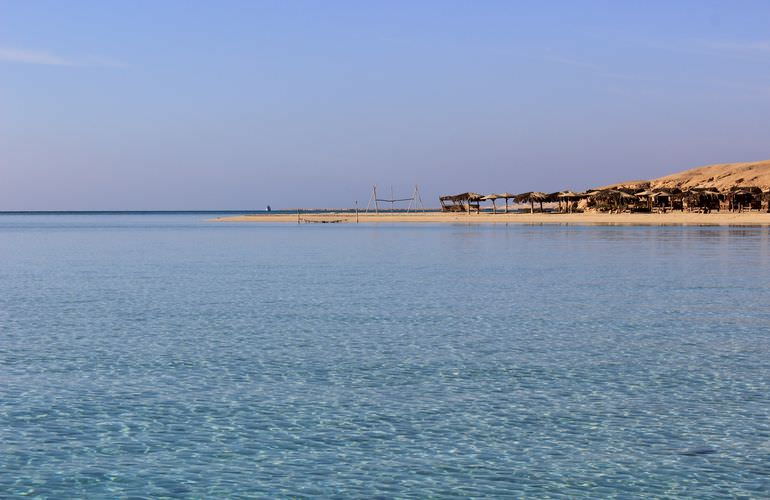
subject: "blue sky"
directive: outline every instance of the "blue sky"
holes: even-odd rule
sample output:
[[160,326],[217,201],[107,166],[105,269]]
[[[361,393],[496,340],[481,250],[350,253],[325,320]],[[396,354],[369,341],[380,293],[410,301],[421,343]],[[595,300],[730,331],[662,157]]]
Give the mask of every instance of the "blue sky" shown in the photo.
[[405,195],[418,183],[427,204],[437,206],[437,195],[471,190],[483,192],[577,189],[623,180],[654,177],[702,164],[770,159],[770,2],[762,1],[566,1],[562,2],[466,1],[68,1],[0,0],[0,210],[179,209],[225,209],[352,206],[354,199],[365,205],[372,183]]

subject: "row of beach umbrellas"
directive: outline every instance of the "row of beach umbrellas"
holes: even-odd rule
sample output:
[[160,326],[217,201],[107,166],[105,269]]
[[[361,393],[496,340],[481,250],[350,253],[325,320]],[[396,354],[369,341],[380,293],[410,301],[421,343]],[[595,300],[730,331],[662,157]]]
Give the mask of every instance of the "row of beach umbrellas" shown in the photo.
[[[642,199],[654,200],[674,196],[670,191],[653,191],[647,190],[631,194],[622,190],[612,189],[586,191],[582,193],[577,193],[570,190],[549,194],[542,192],[530,192],[518,194],[505,193],[482,195],[474,193],[469,193],[474,201],[492,201],[493,211],[497,212],[496,200],[505,199],[505,213],[509,212],[509,200],[514,200],[515,203],[529,203],[533,209],[536,202],[542,210],[543,203],[559,201],[567,203],[586,198],[593,198],[601,200],[613,200],[625,204]],[[706,196],[720,196],[719,191],[707,189],[697,191],[698,194]],[[745,191],[736,191],[731,194],[743,194]]]

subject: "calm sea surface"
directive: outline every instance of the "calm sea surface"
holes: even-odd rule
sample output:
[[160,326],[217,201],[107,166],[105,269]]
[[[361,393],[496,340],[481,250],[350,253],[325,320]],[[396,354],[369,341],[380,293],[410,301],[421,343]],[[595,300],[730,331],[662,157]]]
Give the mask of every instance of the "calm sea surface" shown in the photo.
[[209,223],[205,214],[65,215],[0,215],[0,496],[81,497],[212,497],[245,496],[288,497],[610,496],[765,497],[770,495],[770,232],[767,228],[406,225],[277,225]]

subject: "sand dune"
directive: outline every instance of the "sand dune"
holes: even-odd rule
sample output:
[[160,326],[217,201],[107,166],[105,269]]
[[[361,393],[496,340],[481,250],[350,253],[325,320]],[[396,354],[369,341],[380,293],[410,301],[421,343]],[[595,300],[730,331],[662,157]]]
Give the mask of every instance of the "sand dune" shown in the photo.
[[654,188],[678,188],[682,189],[704,187],[718,188],[719,190],[726,191],[738,186],[746,187],[755,186],[766,190],[770,190],[770,160],[753,162],[717,164],[699,167],[647,181],[629,181],[602,187],[605,188],[619,188],[623,187],[645,189],[649,187]]

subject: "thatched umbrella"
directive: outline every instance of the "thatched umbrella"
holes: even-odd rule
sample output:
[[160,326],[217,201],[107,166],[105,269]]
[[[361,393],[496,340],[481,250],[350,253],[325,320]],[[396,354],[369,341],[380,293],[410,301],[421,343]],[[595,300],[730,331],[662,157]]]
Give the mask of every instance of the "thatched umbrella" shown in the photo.
[[496,206],[495,202],[500,196],[496,194],[490,194],[481,197],[481,201],[485,201],[489,200],[492,201],[493,207],[493,213],[496,214]]
[[506,193],[497,194],[498,198],[502,198],[505,199],[505,213],[509,212],[508,200],[516,197],[515,196],[515,195],[505,192]]
[[531,206],[531,213],[535,212],[534,211],[534,203],[529,196],[533,193],[531,192],[527,192],[525,193],[521,193],[515,196],[515,202],[520,204],[529,202]]
[[471,202],[476,202],[476,208],[478,214],[480,211],[480,202],[483,197],[482,195],[474,192],[469,192],[468,195],[468,213],[470,213],[471,206]]
[[546,193],[540,192],[528,192],[520,194],[515,197],[517,203],[529,202],[531,209],[531,213],[534,213],[534,203],[536,202],[540,203],[541,213],[543,209],[543,202],[548,201],[549,197]]
[[571,201],[580,199],[582,196],[569,190],[558,193],[556,196],[559,200],[560,207],[563,199],[567,207],[567,211],[570,212],[572,211],[572,206]]
[[530,197],[533,201],[539,202],[540,206],[541,214],[543,211],[543,203],[547,201],[549,201],[550,198],[548,194],[541,192],[533,192]]
[[623,192],[624,191],[620,191],[619,193],[619,197],[620,199],[631,200],[636,200],[637,198],[635,195]]

